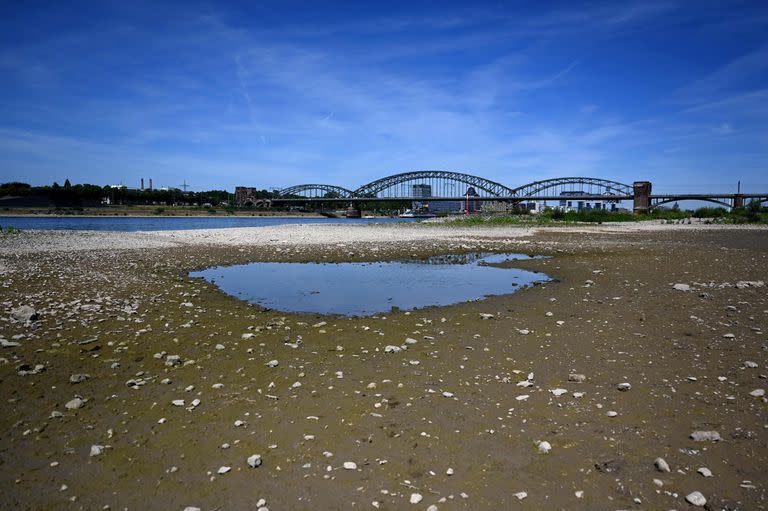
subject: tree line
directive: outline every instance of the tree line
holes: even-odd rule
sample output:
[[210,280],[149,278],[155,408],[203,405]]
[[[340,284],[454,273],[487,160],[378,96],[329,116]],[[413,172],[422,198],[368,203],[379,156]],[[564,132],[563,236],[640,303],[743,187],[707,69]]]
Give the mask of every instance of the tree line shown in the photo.
[[[194,192],[185,192],[177,188],[142,190],[123,187],[102,186],[91,184],[78,184],[72,185],[67,178],[62,186],[56,181],[52,185],[36,186],[21,182],[11,182],[0,184],[0,197],[44,197],[56,204],[80,205],[86,203],[102,203],[131,205],[152,204],[179,205],[199,205],[208,204],[215,206],[227,204],[232,205],[234,195],[226,190],[214,190]],[[258,194],[264,198],[271,198],[271,193],[266,190],[261,190]]]

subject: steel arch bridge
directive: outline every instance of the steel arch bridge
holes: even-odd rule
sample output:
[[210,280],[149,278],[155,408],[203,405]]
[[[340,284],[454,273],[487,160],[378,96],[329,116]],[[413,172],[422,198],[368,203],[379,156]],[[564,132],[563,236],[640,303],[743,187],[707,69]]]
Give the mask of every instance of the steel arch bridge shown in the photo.
[[352,197],[354,195],[352,191],[339,186],[324,184],[301,184],[282,189],[280,191],[279,195],[282,197],[286,197],[298,195],[315,198],[313,197],[321,198],[330,193],[342,198]]
[[464,184],[474,188],[479,197],[524,197],[529,198],[539,195],[557,195],[564,192],[578,193],[597,197],[630,196],[633,192],[632,186],[615,181],[597,178],[583,177],[564,177],[533,182],[513,189],[499,183],[480,177],[458,172],[434,170],[424,170],[395,174],[379,179],[353,190],[334,185],[324,184],[300,184],[280,190],[280,197],[299,196],[313,198],[322,198],[329,194],[333,194],[339,198],[412,198],[414,194],[413,185],[430,185],[430,197],[460,197],[466,193],[466,189],[457,189],[457,184]]
[[652,198],[649,210],[671,203],[675,203],[685,201],[692,201],[707,202],[728,208],[734,207],[733,201],[722,198],[710,197],[687,197],[684,195],[678,195],[676,196]]
[[533,182],[519,187],[512,190],[514,196],[531,197],[542,194],[540,193],[546,191],[548,196],[572,193],[579,193],[583,195],[593,195],[597,197],[608,197],[613,195],[624,196],[633,195],[633,186],[615,181],[598,178],[582,177],[564,177]]
[[479,196],[507,196],[513,194],[511,189],[499,183],[473,175],[449,171],[430,170],[400,173],[386,177],[361,186],[353,192],[353,197],[413,197],[413,185],[423,184],[431,186],[431,196],[436,197],[464,196],[465,190],[456,190],[457,183],[462,183],[473,187]]

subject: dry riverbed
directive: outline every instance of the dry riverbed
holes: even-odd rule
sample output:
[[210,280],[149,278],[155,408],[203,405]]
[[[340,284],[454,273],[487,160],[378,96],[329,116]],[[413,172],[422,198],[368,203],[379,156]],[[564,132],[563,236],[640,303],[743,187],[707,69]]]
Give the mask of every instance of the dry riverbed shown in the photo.
[[[304,226],[147,233],[28,232],[0,236],[0,381],[4,403],[0,420],[0,505],[4,509],[440,509],[712,509],[747,510],[767,508],[768,424],[768,285],[768,229],[712,226],[639,226],[456,229],[442,226]],[[338,318],[265,311],[222,294],[213,285],[186,277],[189,270],[245,261],[363,261],[491,250],[551,255],[546,259],[513,262],[515,266],[545,272],[555,280],[511,295],[471,303],[363,318]]]

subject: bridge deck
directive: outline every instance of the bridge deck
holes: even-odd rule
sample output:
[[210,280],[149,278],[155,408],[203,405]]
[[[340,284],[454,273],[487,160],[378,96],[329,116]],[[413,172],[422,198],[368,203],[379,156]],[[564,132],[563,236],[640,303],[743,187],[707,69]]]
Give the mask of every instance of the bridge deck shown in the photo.
[[[339,202],[343,203],[356,202],[429,202],[447,201],[462,202],[467,201],[467,196],[456,196],[454,197],[355,197],[339,198],[320,198],[316,197],[298,198],[278,198],[272,199],[273,202],[290,203],[325,202]],[[470,201],[526,202],[543,201],[559,201],[563,200],[572,201],[576,200],[593,201],[630,201],[634,199],[634,195],[573,195],[563,196],[559,195],[545,196],[541,195],[531,196],[470,197]],[[650,196],[650,200],[692,200],[723,199],[730,200],[740,197],[744,199],[757,199],[768,198],[768,193],[763,194],[655,194]]]

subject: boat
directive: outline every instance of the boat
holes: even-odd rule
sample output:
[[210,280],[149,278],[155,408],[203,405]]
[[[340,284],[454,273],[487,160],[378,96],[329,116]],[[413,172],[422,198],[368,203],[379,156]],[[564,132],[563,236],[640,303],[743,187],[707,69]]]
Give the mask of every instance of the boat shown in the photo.
[[400,218],[433,218],[437,216],[437,215],[427,212],[421,212],[417,211],[415,212],[411,210],[407,210],[398,216]]

